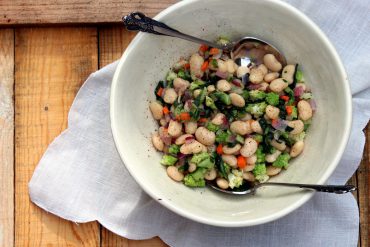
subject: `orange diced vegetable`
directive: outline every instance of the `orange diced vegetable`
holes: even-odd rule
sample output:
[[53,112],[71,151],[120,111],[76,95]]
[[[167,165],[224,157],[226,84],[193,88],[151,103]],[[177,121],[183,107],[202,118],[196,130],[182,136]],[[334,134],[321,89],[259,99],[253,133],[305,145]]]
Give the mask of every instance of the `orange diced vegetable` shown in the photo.
[[185,69],[189,69],[190,68],[190,64],[188,63],[187,62],[184,66]]
[[162,87],[158,89],[157,94],[160,98],[161,97],[164,89]]
[[210,55],[214,55],[219,54],[219,49],[215,48],[211,48],[209,53]]
[[222,155],[223,153],[223,148],[222,144],[219,144],[216,149],[217,154]]
[[169,110],[167,106],[164,106],[163,109],[163,113],[165,114],[169,114],[170,111]]
[[279,122],[277,121],[279,120],[275,119],[270,120],[272,121],[272,125],[275,125]]
[[183,121],[187,121],[191,119],[191,117],[189,113],[187,112],[182,112],[184,113],[180,113],[179,118],[179,119]]
[[280,98],[287,102],[288,100],[289,102],[289,97],[285,95],[281,95],[283,96],[280,96]]
[[198,121],[198,122],[203,123],[207,122],[208,121],[207,118],[200,118]]
[[208,67],[209,63],[208,61],[205,61],[201,67],[201,68],[202,71],[206,71]]
[[293,107],[291,106],[286,106],[286,111],[288,115],[291,115],[293,111]]
[[208,46],[203,44],[203,45],[200,46],[199,50],[204,53],[205,52],[207,51],[209,47]]
[[240,169],[242,169],[246,167],[247,163],[246,158],[244,156],[240,155],[237,157],[237,164]]

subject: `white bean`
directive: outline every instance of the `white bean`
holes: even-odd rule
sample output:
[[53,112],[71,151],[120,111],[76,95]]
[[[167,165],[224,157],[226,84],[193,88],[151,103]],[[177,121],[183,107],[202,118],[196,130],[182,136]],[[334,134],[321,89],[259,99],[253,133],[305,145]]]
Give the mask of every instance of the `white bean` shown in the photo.
[[230,124],[230,128],[231,132],[241,135],[249,134],[252,133],[252,130],[249,122],[247,122],[238,120],[236,121],[235,121]]
[[159,135],[158,132],[156,132],[152,134],[152,142],[154,147],[159,151],[163,151],[164,145],[164,144]]
[[236,68],[235,63],[232,59],[228,59],[225,63],[226,63],[227,69],[228,72],[232,74],[236,71]]
[[227,72],[227,67],[226,63],[222,60],[219,59],[217,60],[218,70],[223,73]]
[[297,105],[299,118],[305,121],[311,118],[313,113],[312,110],[311,106],[308,102],[304,100],[300,100]]
[[250,138],[246,138],[245,141],[244,145],[240,150],[241,155],[243,155],[245,157],[249,157],[253,155],[256,151],[258,146],[258,144],[254,139],[249,137]]
[[238,154],[241,148],[241,145],[239,144],[237,144],[233,147],[228,147],[227,145],[223,146],[223,153],[226,154],[234,154],[234,155]]
[[294,79],[295,65],[286,65],[283,70],[282,73],[282,78],[286,80],[288,83],[289,84],[293,83]]
[[173,137],[177,137],[181,135],[182,129],[182,124],[176,121],[172,120],[171,120],[169,124],[168,130],[168,134],[172,136]]
[[276,162],[276,160],[281,153],[281,151],[277,150],[272,154],[267,154],[265,157],[266,161],[270,163],[273,163],[275,160]]
[[189,163],[188,173],[189,172],[190,173],[194,172],[197,168],[196,164],[192,163]]
[[282,65],[281,64],[276,58],[273,54],[266,54],[263,59],[264,61],[265,66],[270,70],[274,72],[278,72],[282,69]]
[[240,120],[245,121],[252,119],[252,115],[250,113],[246,113]]
[[271,145],[280,151],[284,151],[286,147],[286,145],[284,141],[279,142],[281,143],[277,142],[274,138],[271,142]]
[[199,153],[204,150],[203,149],[205,146],[197,141],[195,140],[189,143],[184,143],[180,148],[180,152],[183,154],[194,154]]
[[235,106],[239,107],[243,107],[245,106],[245,102],[244,98],[240,95],[235,93],[231,93],[229,94],[231,101],[231,103]]
[[214,85],[209,85],[207,88],[208,93],[210,93],[216,90]]
[[183,180],[184,176],[181,172],[179,172],[177,167],[175,166],[168,166],[166,172],[167,170],[167,175],[172,179],[175,181],[179,182]]
[[227,80],[221,79],[223,80],[219,80],[217,83],[217,88],[219,91],[226,92],[230,90],[231,90],[231,85]]
[[197,122],[193,121],[189,121],[184,123],[185,127],[185,133],[190,134],[194,134],[197,128]]
[[272,166],[267,166],[266,171],[266,175],[270,176],[274,176],[280,173],[282,169],[283,168]]
[[171,104],[173,104],[174,103],[178,96],[175,90],[176,89],[171,88],[167,88],[166,90],[165,88],[163,99],[166,103]]
[[201,143],[206,146],[213,145],[215,141],[215,133],[211,131],[204,127],[200,127],[196,130],[195,135],[196,139]]
[[239,68],[238,66],[237,72],[237,76],[238,78],[242,78],[245,74],[249,73],[250,71],[249,67],[245,66],[240,66]]
[[160,125],[163,126],[167,125],[167,120],[166,119],[162,117],[160,120]]
[[226,119],[226,116],[222,113],[217,113],[214,117],[211,122],[216,125],[220,125],[223,124]]
[[253,120],[250,125],[253,132],[260,134],[263,134],[263,131],[261,126],[260,125],[259,121],[255,120]]
[[219,188],[223,189],[227,189],[229,186],[228,181],[226,179],[222,178],[217,178],[216,182]]
[[243,172],[243,179],[245,179],[247,181],[253,182],[255,181],[255,177],[254,177],[253,173],[249,172]]
[[266,82],[263,82],[258,85],[261,86],[257,89],[261,91],[266,91],[269,86],[270,85]]
[[233,155],[223,154],[222,156],[222,160],[226,163],[231,167],[233,168],[237,168],[237,158]]
[[193,91],[193,97],[196,98],[199,96],[202,90],[201,89],[197,89]]
[[297,157],[303,150],[304,146],[304,142],[303,141],[299,141],[295,143],[292,147],[290,152],[290,156],[293,157]]
[[182,95],[187,88],[188,88],[190,84],[189,81],[185,80],[181,78],[175,78],[173,82],[173,85],[175,89],[178,93],[180,95]]
[[304,129],[304,123],[300,120],[295,120],[293,121],[289,121],[288,124],[289,127],[293,128],[293,130],[289,132],[294,135],[297,134],[301,133]]
[[264,75],[263,71],[257,68],[252,68],[250,71],[249,79],[251,83],[256,84],[258,84],[262,82],[264,77]]
[[279,73],[275,72],[270,72],[272,73],[269,73],[264,76],[264,81],[269,82],[273,81],[273,80],[278,78],[279,77]]
[[150,103],[149,106],[150,109],[154,119],[159,120],[163,117],[163,107],[159,102],[155,101],[154,101]]
[[199,78],[201,78],[202,77],[204,72],[201,69],[202,64],[203,66],[204,61],[203,57],[196,53],[191,56],[189,61],[191,74]]
[[285,79],[279,78],[274,80],[270,83],[271,84],[269,86],[270,90],[276,93],[280,93],[281,92],[286,88],[288,87],[288,83],[283,80]]
[[270,119],[277,119],[279,116],[280,111],[279,108],[275,107],[271,105],[268,105],[266,108],[266,116]]
[[253,164],[254,165],[257,161],[257,157],[255,154],[247,158],[247,163],[249,164]]
[[213,180],[217,177],[217,173],[215,169],[213,168],[209,170],[204,174],[204,178],[207,180]]
[[175,143],[176,145],[180,145],[184,144],[187,138],[193,137],[193,135],[189,134],[184,134],[180,136],[176,139]]
[[247,172],[252,171],[253,171],[254,167],[255,169],[255,164],[251,164],[247,163],[247,164],[243,169],[243,171]]
[[268,69],[264,64],[260,64],[257,68],[262,71],[262,72],[264,76],[268,73]]

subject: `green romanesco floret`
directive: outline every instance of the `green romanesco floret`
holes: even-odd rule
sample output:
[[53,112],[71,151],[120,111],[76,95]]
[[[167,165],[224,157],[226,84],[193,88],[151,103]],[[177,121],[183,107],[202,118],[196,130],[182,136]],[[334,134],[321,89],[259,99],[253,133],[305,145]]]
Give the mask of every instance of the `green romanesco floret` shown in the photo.
[[174,80],[176,77],[177,79],[177,74],[172,71],[169,71],[166,77],[166,80],[170,82]]
[[258,181],[262,183],[268,180],[269,177],[266,174],[266,165],[263,163],[259,164],[256,164],[253,170],[253,173],[255,177]]
[[290,159],[290,155],[287,153],[282,153],[284,154],[280,154],[276,160],[277,161],[274,161],[272,165],[276,167],[285,168],[289,167],[288,166],[288,163]]
[[292,141],[294,143],[298,141],[303,141],[306,135],[306,132],[304,131],[300,132],[302,133],[296,134],[289,134],[289,137]]
[[275,106],[279,104],[279,95],[277,93],[271,92],[269,94],[268,92],[265,99],[269,105],[271,105]]
[[226,36],[220,36],[217,42],[217,43],[221,45],[225,45],[229,43],[230,43],[230,39]]
[[209,153],[205,152],[200,152],[202,153],[194,154],[191,160],[189,161],[192,163],[198,164],[204,160],[209,159],[210,157]]
[[263,115],[267,106],[266,102],[259,102],[261,103],[248,104],[246,108],[246,110],[247,112],[252,114],[257,117]]
[[208,158],[204,160],[197,164],[197,167],[209,169],[212,169],[214,166],[214,162],[212,162],[211,158]]
[[259,100],[263,100],[266,96],[266,93],[262,91],[258,90],[252,90],[249,92],[249,96],[250,100],[255,101]]
[[199,88],[205,85],[205,82],[201,80],[197,79],[191,83],[190,86],[190,90],[194,90]]
[[265,153],[263,152],[263,148],[264,147],[260,146],[257,148],[256,155],[257,159],[256,163],[259,164],[263,164],[265,161]]
[[180,150],[180,146],[176,145],[177,144],[172,144],[169,148],[169,153],[174,155],[178,155],[177,154]]
[[193,187],[204,187],[205,185],[204,175],[206,171],[206,169],[204,168],[198,168],[197,170],[192,173],[187,174],[184,178],[184,183],[186,186]]
[[215,141],[219,143],[226,143],[229,138],[232,134],[229,130],[225,131],[220,129],[216,133],[216,139]]
[[231,99],[229,95],[223,92],[217,91],[213,93],[214,96],[224,104],[226,105],[230,105],[231,103]]
[[204,87],[198,96],[195,98],[194,103],[196,106],[200,106],[205,100],[207,93],[207,89],[208,88]]
[[163,165],[167,166],[171,166],[173,165],[177,162],[177,158],[174,157],[170,155],[163,155],[162,159],[160,163]]
[[213,122],[208,122],[206,126],[207,129],[213,132],[214,132],[218,131],[220,127],[219,126],[212,123]]
[[242,185],[243,181],[243,172],[236,169],[233,169],[231,173],[228,174],[229,187],[231,188],[231,189],[240,187]]

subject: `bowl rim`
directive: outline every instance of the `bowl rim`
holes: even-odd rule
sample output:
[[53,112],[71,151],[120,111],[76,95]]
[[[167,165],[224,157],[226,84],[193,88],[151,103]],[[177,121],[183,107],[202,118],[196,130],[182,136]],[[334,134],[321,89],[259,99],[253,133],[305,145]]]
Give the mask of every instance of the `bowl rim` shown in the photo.
[[[114,102],[116,89],[118,84],[118,75],[128,56],[144,36],[149,34],[138,33],[125,50],[118,64],[112,80],[110,95],[110,115],[112,134],[118,152],[126,168],[134,179],[147,194],[164,206],[174,212],[184,217],[194,221],[214,226],[229,227],[242,227],[258,225],[273,221],[283,217],[297,209],[314,196],[314,192],[304,193],[301,198],[282,210],[267,216],[252,220],[233,222],[228,222],[221,220],[210,219],[192,214],[192,213],[174,206],[171,202],[164,200],[156,200],[157,196],[152,192],[151,188],[137,178],[127,165],[118,140],[118,130],[115,119],[115,106]],[[347,115],[344,122],[345,130],[337,152],[333,160],[330,165],[320,178],[317,184],[324,184],[337,167],[346,147],[349,137],[352,124],[352,98],[349,81],[343,64],[336,50],[324,32],[308,17],[302,12],[288,3],[281,1],[270,1],[270,4],[275,4],[277,7],[284,8],[303,21],[312,28],[329,50],[334,58],[333,62],[340,71],[340,75],[345,93],[345,104],[347,107]],[[168,14],[188,5],[202,0],[185,0],[175,3],[162,11],[153,18],[159,21]]]

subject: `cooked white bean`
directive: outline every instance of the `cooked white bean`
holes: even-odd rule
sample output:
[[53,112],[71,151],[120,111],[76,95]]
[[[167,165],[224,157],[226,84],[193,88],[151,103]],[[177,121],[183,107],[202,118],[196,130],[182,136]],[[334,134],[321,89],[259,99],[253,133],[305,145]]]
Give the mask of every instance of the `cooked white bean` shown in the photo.
[[173,85],[175,89],[178,93],[180,95],[182,95],[187,88],[188,88],[190,84],[189,81],[185,80],[181,78],[175,78],[173,82]]
[[251,164],[247,163],[247,164],[243,169],[243,171],[247,172],[252,171],[253,171],[253,170],[255,166],[255,164]]
[[197,98],[201,92],[203,90],[199,89],[197,89],[193,91],[193,94],[194,98]]
[[234,155],[238,154],[241,148],[241,145],[239,144],[237,144],[233,147],[228,147],[227,145],[223,146],[223,153],[226,154],[234,154]]
[[245,106],[245,102],[244,98],[240,95],[235,93],[231,93],[229,94],[231,101],[231,103],[235,106],[239,107],[243,107]]
[[189,121],[184,123],[185,127],[185,133],[190,134],[194,134],[197,128],[197,122],[193,121]]
[[209,85],[207,88],[208,93],[210,93],[216,90],[214,85]]
[[292,147],[290,152],[290,156],[293,157],[297,157],[303,150],[304,146],[304,142],[303,141],[299,141],[295,143]]
[[249,67],[245,66],[240,66],[239,68],[238,66],[237,72],[237,76],[238,78],[242,78],[245,74],[249,73],[250,71]]
[[209,170],[204,174],[204,178],[207,180],[213,180],[217,177],[217,173],[215,169],[213,168]]
[[234,61],[232,59],[228,59],[225,63],[226,63],[227,69],[228,72],[232,74],[233,74],[236,70],[237,69],[235,65],[236,65]]
[[222,113],[217,113],[214,117],[211,122],[216,125],[220,125],[223,124],[226,119],[226,116]]
[[305,121],[311,118],[313,113],[312,110],[311,106],[308,102],[304,100],[300,100],[297,105],[299,118]]
[[266,171],[266,175],[270,176],[274,176],[280,173],[282,169],[283,168],[272,166],[267,166]]
[[277,119],[279,116],[280,111],[279,108],[275,107],[271,105],[268,105],[266,108],[266,116],[270,119]]
[[196,139],[201,143],[206,146],[213,145],[215,141],[215,133],[211,131],[204,127],[200,127],[196,130],[195,135]]
[[300,120],[295,120],[293,121],[289,121],[288,124],[289,127],[293,128],[293,130],[289,132],[294,135],[297,134],[301,133],[304,129],[304,123]]
[[286,65],[283,70],[282,73],[282,78],[286,80],[288,83],[289,84],[293,83],[294,78],[295,66],[296,65]]
[[280,93],[281,92],[286,88],[288,87],[288,83],[283,80],[285,79],[279,78],[274,80],[270,83],[271,84],[269,86],[270,90],[276,93]]
[[259,121],[255,120],[253,120],[250,125],[253,132],[260,134],[263,134],[263,131],[261,126],[260,125]]
[[265,66],[270,70],[274,72],[278,72],[282,69],[282,65],[281,64],[276,58],[273,54],[266,54],[263,59],[264,61]]
[[227,80],[221,79],[223,80],[219,80],[217,83],[217,88],[219,91],[226,92],[230,90],[231,90],[231,85]]
[[160,120],[160,125],[163,126],[167,125],[167,120],[166,119],[162,117]]
[[159,135],[158,132],[156,132],[152,134],[152,142],[154,147],[159,151],[163,151],[164,145],[164,144]]
[[264,64],[260,64],[257,68],[262,71],[262,72],[264,76],[268,73],[268,69]]
[[222,156],[222,160],[226,163],[231,167],[233,168],[237,168],[237,158],[233,155],[223,154]]
[[265,91],[269,88],[269,84],[267,82],[263,82],[258,85],[261,86],[257,89],[261,91]]
[[246,113],[240,120],[245,121],[252,119],[252,115],[250,113]]
[[181,135],[182,131],[182,124],[176,121],[172,120],[171,120],[169,124],[168,130],[168,134],[172,136],[173,137],[177,137]]
[[269,73],[264,76],[264,81],[269,82],[273,81],[273,80],[278,78],[279,77],[279,73],[275,72],[270,72],[272,73]]
[[255,181],[255,177],[254,177],[253,173],[249,172],[243,172],[243,179],[245,179],[247,181],[253,182]]
[[149,107],[153,116],[154,119],[158,120],[162,118],[163,116],[163,107],[159,102],[155,101],[154,101],[150,103]]
[[188,173],[189,172],[190,173],[194,172],[197,168],[196,164],[192,163],[189,163]]
[[284,141],[279,142],[281,143],[277,142],[274,138],[271,142],[271,145],[280,151],[284,151],[286,147],[286,145]]
[[207,152],[208,150],[207,146],[203,145],[202,148],[201,152]]
[[164,90],[163,100],[167,103],[169,104],[173,104],[177,98],[178,96],[175,90],[176,89],[170,88],[168,88]]
[[248,122],[238,120],[236,121],[235,121],[230,124],[230,128],[231,132],[241,135],[250,134],[252,133],[252,130],[249,122],[247,121]]
[[180,148],[180,152],[183,154],[195,154],[201,152],[205,146],[199,142],[195,140],[189,143],[184,143]]
[[204,61],[203,57],[196,53],[191,56],[189,61],[191,74],[199,78],[201,78],[202,77],[204,73],[201,69],[202,64],[203,66]]
[[257,157],[255,154],[247,158],[247,163],[249,164],[253,164],[254,165],[257,161]]
[[223,189],[227,189],[229,186],[228,181],[226,179],[222,178],[217,178],[216,182],[219,188]]
[[245,157],[249,157],[253,155],[256,151],[258,146],[258,144],[254,139],[249,137],[245,139],[245,142],[243,146],[240,150],[241,155],[243,155]]
[[262,82],[264,77],[264,74],[262,70],[257,68],[252,68],[250,71],[249,79],[251,83],[256,84],[258,84]]
[[217,61],[218,69],[219,71],[224,73],[227,72],[227,67],[226,63],[222,60],[218,59]]
[[189,134],[184,134],[180,136],[176,139],[175,143],[176,145],[180,145],[184,144],[186,139],[189,138],[193,137],[193,135]]
[[272,154],[267,154],[265,157],[266,161],[270,163],[274,163],[272,162],[276,161],[277,157],[281,154],[281,151],[277,150]]
[[183,180],[184,176],[181,172],[179,172],[177,167],[175,166],[168,166],[166,172],[167,170],[167,175],[172,179],[175,181],[179,182]]

